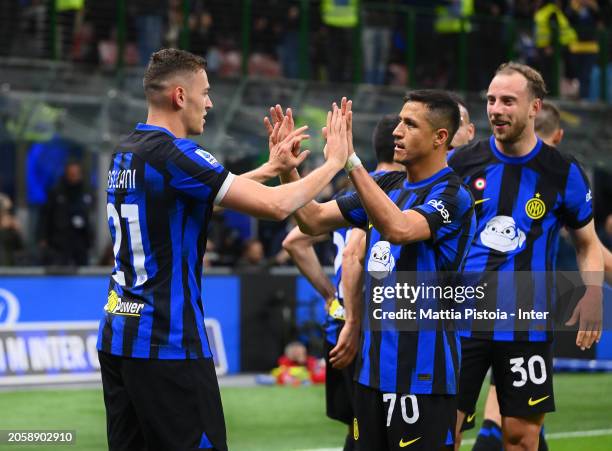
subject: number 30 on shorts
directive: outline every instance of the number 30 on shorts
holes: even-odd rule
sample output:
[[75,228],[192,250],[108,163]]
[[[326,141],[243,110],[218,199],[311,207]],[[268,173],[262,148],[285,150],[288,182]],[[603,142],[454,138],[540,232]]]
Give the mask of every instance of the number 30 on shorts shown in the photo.
[[[543,357],[539,355],[532,355],[527,362],[527,370],[524,366],[525,360],[523,357],[513,358],[508,361],[512,366],[511,371],[518,374],[519,379],[513,381],[513,387],[522,387],[527,383],[528,379],[533,383],[537,385],[543,384],[547,380],[546,366]],[[540,366],[537,372],[536,370],[536,366]]]
[[[414,395],[404,395],[400,397],[401,412],[403,420],[408,424],[414,424],[419,418],[419,411],[417,401],[417,397]],[[393,413],[398,395],[395,393],[383,393],[383,402],[385,403],[390,402],[387,414],[387,420],[386,424],[388,428],[391,424]],[[410,400],[410,406],[411,414],[408,416],[408,412],[406,400]]]

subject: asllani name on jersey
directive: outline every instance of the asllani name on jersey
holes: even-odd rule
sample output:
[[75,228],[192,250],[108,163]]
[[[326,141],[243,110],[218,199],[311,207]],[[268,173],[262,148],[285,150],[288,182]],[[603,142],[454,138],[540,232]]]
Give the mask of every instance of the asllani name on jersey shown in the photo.
[[136,169],[122,169],[120,170],[113,170],[109,171],[108,176],[108,189],[135,189],[136,185]]

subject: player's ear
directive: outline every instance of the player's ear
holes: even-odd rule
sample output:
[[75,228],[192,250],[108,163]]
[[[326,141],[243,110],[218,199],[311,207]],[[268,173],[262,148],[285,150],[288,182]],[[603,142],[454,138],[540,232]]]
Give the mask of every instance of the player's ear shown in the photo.
[[180,86],[176,86],[172,91],[171,95],[171,99],[173,107],[176,108],[180,109],[184,107],[186,94],[184,88]]
[[534,118],[540,111],[541,111],[543,103],[542,99],[538,98],[536,98],[532,103],[532,112]]
[[564,134],[564,129],[560,128],[558,128],[553,137],[553,142],[555,146],[558,146],[561,142],[563,138]]
[[445,144],[448,138],[449,134],[447,129],[442,128],[437,130],[436,130],[434,138],[434,147],[439,147]]

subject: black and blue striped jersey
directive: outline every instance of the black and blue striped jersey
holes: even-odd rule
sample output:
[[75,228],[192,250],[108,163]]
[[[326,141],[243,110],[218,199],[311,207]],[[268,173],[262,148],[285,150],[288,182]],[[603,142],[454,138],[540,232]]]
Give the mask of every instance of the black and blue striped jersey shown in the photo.
[[223,198],[234,178],[214,157],[189,139],[176,138],[168,129],[139,123],[135,130],[120,142],[114,152],[108,173],[107,192],[108,223],[113,243],[115,265],[110,280],[107,301],[98,334],[98,350],[119,356],[155,359],[175,359],[208,358],[212,356],[205,329],[201,287],[202,268],[207,236],[207,229],[213,206]]
[[[451,168],[445,168],[432,176],[417,183],[408,183],[405,173],[397,172],[389,173],[378,180],[379,185],[402,211],[410,209],[422,214],[428,222],[431,232],[431,239],[402,245],[392,244],[373,226],[368,227],[366,249],[365,312],[371,311],[372,299],[367,293],[372,293],[374,286],[391,286],[403,275],[413,279],[419,273],[455,272],[460,270],[476,229],[472,195]],[[412,321],[414,330],[397,329],[395,322],[382,327],[379,321],[365,314],[362,324],[362,335],[355,376],[356,382],[386,392],[421,394],[455,394],[457,390],[459,363],[459,346],[453,322],[441,319],[432,327],[421,329],[418,320]],[[356,193],[337,200],[341,212],[348,221],[359,227],[369,226],[367,215]],[[442,304],[434,303],[432,308],[442,308]]]
[[[507,319],[492,318],[476,319],[461,334],[487,339],[509,341],[548,341],[552,339],[553,314],[556,309],[556,296],[554,270],[560,229],[564,224],[576,230],[589,223],[593,217],[592,196],[588,180],[580,166],[573,158],[568,158],[538,139],[535,147],[524,157],[511,157],[500,152],[492,135],[488,140],[472,143],[457,149],[448,163],[469,187],[475,199],[478,229],[466,260],[465,274],[484,273],[483,279],[488,285],[484,301],[476,304],[479,310],[507,312]],[[549,312],[548,319],[524,319],[515,314],[520,309],[524,311]]]

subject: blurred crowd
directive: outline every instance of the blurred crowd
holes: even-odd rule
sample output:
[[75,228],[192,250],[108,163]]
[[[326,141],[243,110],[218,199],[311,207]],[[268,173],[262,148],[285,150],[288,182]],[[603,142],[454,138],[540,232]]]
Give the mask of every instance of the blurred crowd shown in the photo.
[[[50,20],[49,2],[45,0],[0,0],[2,54],[24,57],[48,58],[54,55],[61,59],[115,69],[121,49],[126,65],[145,65],[151,53],[162,46],[186,48],[207,58],[210,73],[225,77],[240,76],[244,71],[254,76],[295,78],[301,76],[311,79],[347,82],[357,79],[368,83],[405,85],[412,76],[423,87],[456,88],[458,81],[459,34],[465,30],[467,38],[468,89],[483,89],[493,69],[509,55],[541,69],[549,83],[556,74],[552,60],[560,52],[562,91],[566,96],[593,100],[599,97],[599,79],[612,73],[602,74],[598,59],[600,53],[599,30],[612,28],[612,0],[386,0],[308,0],[207,0],[125,0],[123,16],[119,2],[99,2],[88,0],[56,0],[56,19]],[[415,73],[411,74],[406,63],[408,48],[415,44]],[[408,33],[409,17],[406,7],[413,7],[416,12],[412,34]],[[53,50],[50,43],[51,27],[56,32],[57,41]],[[606,46],[611,46],[612,36],[609,32]],[[243,61],[242,52],[246,49],[249,56]],[[414,35],[414,44],[407,41]]]

